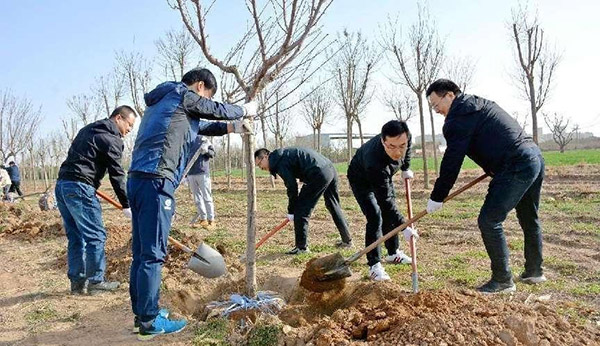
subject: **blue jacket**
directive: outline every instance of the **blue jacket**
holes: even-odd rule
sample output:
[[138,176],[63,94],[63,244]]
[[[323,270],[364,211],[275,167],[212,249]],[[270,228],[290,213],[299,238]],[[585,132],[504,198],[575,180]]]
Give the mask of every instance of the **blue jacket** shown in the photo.
[[[190,169],[187,175],[195,175],[208,174],[210,171],[210,167],[209,160],[215,156],[214,147],[208,141],[205,152],[201,153]],[[199,151],[204,141],[204,136],[198,135],[193,143],[191,151],[191,157],[198,149]]]
[[205,122],[199,119],[222,120],[232,120],[241,118],[244,114],[243,107],[215,102],[200,96],[189,89],[184,83],[166,82],[159,85],[153,90],[145,95],[146,109],[139,128],[132,156],[132,162],[129,171],[130,175],[148,177],[163,177],[173,181],[176,187],[180,183],[184,169],[191,155],[191,146],[198,133],[206,135],[221,135],[226,132],[226,123]]
[[487,173],[493,175],[503,170],[512,159],[519,156],[523,150],[536,145],[513,118],[494,102],[477,96],[465,94],[459,94],[454,100],[446,117],[443,127],[443,134],[447,142],[447,147],[440,166],[440,173],[430,197],[432,200],[440,202],[447,197],[457,178],[466,155],[469,157]]
[[3,168],[8,172],[11,182],[20,182],[20,174],[18,166],[17,165],[9,166],[3,166]]

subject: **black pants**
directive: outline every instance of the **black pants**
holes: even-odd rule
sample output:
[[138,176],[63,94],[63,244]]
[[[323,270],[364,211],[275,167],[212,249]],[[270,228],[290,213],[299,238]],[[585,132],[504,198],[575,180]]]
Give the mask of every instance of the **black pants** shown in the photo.
[[344,216],[341,208],[338,187],[338,177],[337,172],[331,164],[330,166],[322,170],[320,175],[303,184],[298,197],[294,213],[295,244],[297,248],[304,249],[307,247],[307,243],[309,223],[310,216],[320,197],[324,197],[326,207],[331,215],[336,226],[340,234],[342,241],[347,242],[351,241],[347,222]]
[[[352,190],[357,201],[361,209],[367,220],[365,238],[365,246],[369,246],[378,239],[400,225],[405,221],[403,217],[396,208],[381,208],[373,192],[368,191],[355,187],[351,183]],[[389,255],[394,255],[399,247],[399,237],[396,235],[384,242]],[[379,245],[375,249],[367,253],[367,257],[368,265],[371,266],[379,262],[381,257]]]
[[20,189],[20,181],[12,181],[11,184],[9,191],[10,192],[17,192],[19,196],[23,196],[23,194],[21,190]]

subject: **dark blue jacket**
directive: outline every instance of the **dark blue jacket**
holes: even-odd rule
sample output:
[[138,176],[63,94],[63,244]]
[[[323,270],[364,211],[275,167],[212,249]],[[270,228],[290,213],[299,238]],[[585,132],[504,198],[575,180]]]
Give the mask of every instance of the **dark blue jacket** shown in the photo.
[[189,89],[184,83],[166,82],[159,85],[145,96],[146,110],[142,119],[132,155],[132,161],[129,175],[149,177],[163,177],[173,181],[176,187],[180,183],[184,169],[190,157],[192,143],[198,133],[209,135],[222,135],[227,123],[215,123],[200,121],[200,119],[220,120],[231,120],[241,118],[244,112],[242,107],[236,105],[222,104],[200,96]]
[[368,141],[357,150],[349,165],[347,175],[350,184],[353,192],[358,193],[373,193],[381,209],[386,212],[391,211],[397,213],[393,176],[400,170],[405,171],[409,169],[410,165],[412,141],[412,136],[409,136],[407,149],[404,158],[397,161],[389,157],[385,151],[381,139],[381,135],[377,135]]
[[298,186],[296,180],[297,179],[304,183],[309,183],[315,179],[323,175],[323,170],[328,167],[332,166],[332,162],[324,156],[313,150],[305,148],[290,147],[288,148],[277,149],[270,153],[268,158],[270,173],[275,177],[277,173],[281,177],[287,189],[287,193],[289,201],[288,206],[288,213],[293,215],[295,209],[298,197]]
[[440,166],[440,173],[430,197],[432,200],[440,202],[447,197],[456,180],[465,157],[467,156],[480,166],[486,173],[493,175],[505,168],[505,164],[515,157],[519,156],[522,150],[535,145],[530,136],[526,135],[518,123],[500,107],[496,103],[477,96],[465,94],[459,94],[454,100],[446,117],[443,127],[443,134],[447,142],[447,147]]
[[[205,153],[201,153],[200,155],[190,169],[187,175],[195,175],[208,174],[210,171],[210,167],[209,160],[215,156],[214,147],[208,141]],[[202,145],[204,136],[198,135],[196,139],[194,140],[191,151],[192,157],[196,151],[199,150]]]
[[11,165],[7,166],[2,167],[8,172],[11,182],[20,182],[20,174],[18,166],[17,165],[9,166]]
[[125,208],[129,208],[125,186],[125,173],[122,167],[121,162],[124,145],[121,134],[115,122],[107,118],[87,125],[80,130],[70,146],[67,157],[60,167],[58,178],[60,180],[79,181],[92,186],[96,189],[100,186],[100,182],[108,171],[111,184],[121,205]]

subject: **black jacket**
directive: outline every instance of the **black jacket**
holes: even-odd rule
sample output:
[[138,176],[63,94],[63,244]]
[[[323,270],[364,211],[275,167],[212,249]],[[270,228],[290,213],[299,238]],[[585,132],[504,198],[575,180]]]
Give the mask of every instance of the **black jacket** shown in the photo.
[[351,161],[349,166],[347,175],[353,191],[367,193],[373,192],[382,209],[395,209],[395,194],[392,177],[400,170],[407,171],[410,166],[412,140],[410,135],[409,137],[407,150],[403,159],[396,161],[390,158],[385,151],[381,139],[381,135],[377,135],[368,141],[358,149]]
[[298,196],[298,187],[296,178],[305,183],[309,183],[314,179],[321,176],[323,169],[332,166],[331,161],[322,155],[311,149],[291,147],[289,148],[277,149],[270,153],[269,158],[269,167],[270,173],[275,177],[277,173],[282,179],[287,189],[287,194],[289,199],[288,210],[288,214],[294,214],[294,212]]
[[60,180],[79,181],[93,186],[97,189],[108,170],[111,184],[123,208],[128,208],[129,204],[126,196],[125,179],[125,173],[121,165],[122,154],[124,147],[122,137],[115,122],[109,119],[103,119],[90,124],[81,129],[71,144],[66,160],[61,165],[58,178]]
[[501,170],[510,159],[519,155],[522,150],[535,145],[531,138],[526,134],[516,121],[494,102],[477,96],[465,94],[459,94],[453,102],[444,122],[443,133],[448,145],[440,165],[440,173],[430,197],[432,200],[440,202],[447,197],[456,180],[466,154],[487,173],[493,175]]

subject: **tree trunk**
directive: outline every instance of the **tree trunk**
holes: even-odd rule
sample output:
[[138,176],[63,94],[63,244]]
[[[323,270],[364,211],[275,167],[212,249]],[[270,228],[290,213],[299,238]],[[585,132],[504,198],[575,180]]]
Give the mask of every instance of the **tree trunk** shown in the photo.
[[349,164],[352,158],[352,116],[350,115],[346,115],[347,119],[347,161]]
[[533,139],[537,146],[538,143],[539,145],[538,136],[537,113],[536,105],[535,88],[533,78],[528,77],[530,97],[530,103],[532,118],[532,135]]
[[256,185],[254,161],[254,134],[247,134],[244,139],[246,150],[245,155],[246,159],[247,181],[247,236],[246,245],[246,294],[250,297],[255,297],[257,284],[256,279],[255,247],[256,241],[256,213],[257,209],[256,204]]
[[230,134],[227,134],[227,145],[226,166],[227,186],[228,190],[232,189],[231,188],[231,143]]
[[361,142],[361,146],[364,145],[364,140],[362,128],[362,124],[358,116],[356,121],[358,126],[360,140]]
[[321,128],[319,127],[317,131],[317,149],[320,154],[321,152]]
[[432,134],[433,152],[434,166],[436,177],[439,176],[438,164],[437,151],[437,145],[435,127],[434,118],[431,106],[430,105],[428,106],[430,117]]
[[425,129],[424,122],[425,124],[424,115],[422,93],[417,93],[419,112],[420,120],[421,136],[422,154],[423,164],[423,168],[424,188],[429,189],[428,169],[427,164],[426,148]]
[[316,150],[317,150],[317,142],[316,133],[316,129],[317,128],[313,127],[313,149]]
[[36,178],[36,172],[35,163],[33,155],[30,155],[31,168],[32,172],[33,187],[35,191],[37,189]]

